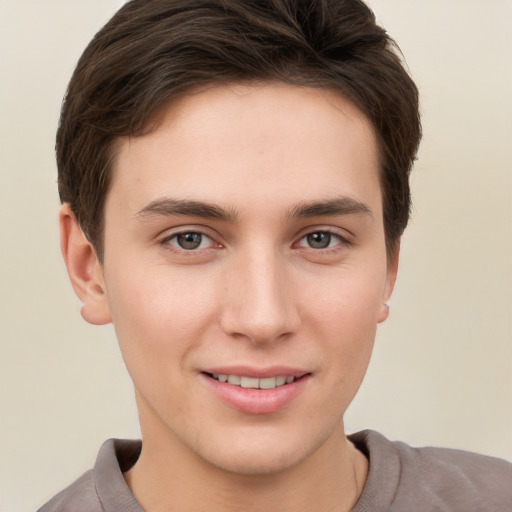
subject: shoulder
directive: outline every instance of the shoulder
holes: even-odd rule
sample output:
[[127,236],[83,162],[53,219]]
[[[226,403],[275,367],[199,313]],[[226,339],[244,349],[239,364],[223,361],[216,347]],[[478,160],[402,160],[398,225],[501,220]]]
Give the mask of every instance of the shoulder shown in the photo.
[[453,510],[453,506],[458,506],[457,510],[506,511],[512,511],[512,464],[500,459],[459,450],[446,449],[429,447],[423,448],[413,448],[403,443],[396,443],[396,448],[399,453],[402,464],[401,477],[405,491],[402,500],[411,500],[413,494],[419,493],[437,503],[439,510]]
[[365,431],[353,436],[353,442],[361,449],[366,450],[370,463],[370,470],[367,484],[375,484],[388,494],[390,502],[389,511],[416,510],[425,511],[476,512],[480,511],[493,512],[512,511],[512,464],[504,460],[459,450],[430,447],[415,448],[401,442],[392,442],[376,432]]
[[102,512],[102,508],[97,494],[94,479],[93,470],[89,470],[72,484],[52,498],[51,500],[38,510],[38,512],[63,512],[67,511],[80,512]]
[[41,508],[37,512],[115,512],[122,510],[126,512],[142,512],[141,508],[134,498],[123,477],[123,472],[132,467],[140,454],[141,446],[141,441],[110,439],[103,444],[97,457],[94,469],[88,471],[68,487],[59,493]]

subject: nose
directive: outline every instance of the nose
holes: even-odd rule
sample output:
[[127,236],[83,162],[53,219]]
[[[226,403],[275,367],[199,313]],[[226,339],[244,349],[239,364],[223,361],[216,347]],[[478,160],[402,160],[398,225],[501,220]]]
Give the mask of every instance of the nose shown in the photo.
[[260,250],[249,255],[239,257],[236,262],[231,264],[225,274],[223,306],[220,317],[221,328],[228,335],[240,338],[244,338],[255,344],[269,343],[288,337],[297,331],[301,322],[293,291],[293,285],[286,267],[286,262],[271,250]]

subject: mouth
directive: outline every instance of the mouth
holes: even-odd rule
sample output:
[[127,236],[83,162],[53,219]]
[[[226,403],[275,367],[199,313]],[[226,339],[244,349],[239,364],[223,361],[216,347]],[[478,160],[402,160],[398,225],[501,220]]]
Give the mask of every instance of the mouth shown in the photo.
[[226,383],[246,389],[260,389],[264,390],[273,389],[288,385],[305,376],[306,374],[300,377],[290,376],[279,376],[259,378],[241,375],[221,374],[205,372],[205,375],[221,383]]
[[312,373],[286,367],[258,369],[243,367],[233,367],[204,370],[200,372],[205,382],[209,384],[208,388],[229,407],[244,413],[254,415],[269,414],[277,412],[288,406],[309,387],[308,383],[311,379]]

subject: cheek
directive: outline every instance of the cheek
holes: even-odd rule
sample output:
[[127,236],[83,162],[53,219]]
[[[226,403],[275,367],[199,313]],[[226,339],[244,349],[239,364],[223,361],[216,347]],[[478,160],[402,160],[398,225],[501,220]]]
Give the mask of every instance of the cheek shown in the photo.
[[332,376],[337,382],[350,383],[354,380],[360,381],[365,374],[373,348],[376,333],[375,310],[367,303],[367,309],[358,307],[353,303],[348,302],[338,309],[332,308],[327,315],[324,308],[323,320],[320,328],[323,332],[321,338],[326,346],[325,354],[330,358],[325,361],[334,372]]
[[361,331],[362,337],[365,331],[374,332],[381,309],[385,284],[385,270],[371,268],[362,270],[355,269],[342,269],[337,273],[333,273],[316,280],[315,286],[311,283],[305,285],[301,300],[304,309],[328,329],[340,333],[350,333],[358,339],[357,332]]
[[377,319],[381,306],[382,280],[368,272],[366,279],[345,274],[342,279],[332,278],[324,287],[324,293],[315,295],[315,300],[309,300],[310,325],[316,329],[315,337],[324,348],[322,365],[326,371],[325,375],[335,392],[344,395],[343,400],[347,406],[358,388],[364,376],[372,353],[377,326]]
[[122,353],[129,371],[133,373],[135,367],[146,366],[151,369],[150,373],[167,370],[164,366],[181,364],[187,353],[194,350],[209,323],[207,319],[214,318],[212,290],[200,279],[189,279],[185,273],[172,273],[169,268],[163,266],[151,269],[141,266],[147,270],[140,273],[131,272],[128,280],[116,271],[108,276],[107,282],[108,298],[114,324]]

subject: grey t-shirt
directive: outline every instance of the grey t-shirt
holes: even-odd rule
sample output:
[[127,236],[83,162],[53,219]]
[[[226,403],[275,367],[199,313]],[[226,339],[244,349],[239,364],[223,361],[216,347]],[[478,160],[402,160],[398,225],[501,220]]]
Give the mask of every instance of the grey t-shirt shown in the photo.
[[[512,464],[500,459],[475,454],[463,451],[437,448],[413,448],[401,442],[392,442],[377,432],[366,430],[348,437],[369,460],[369,473],[364,490],[352,512],[512,512]],[[141,441],[111,440],[105,442],[101,448],[94,467],[41,508],[37,512],[143,512],[124,480],[123,475],[136,461],[140,453]]]

